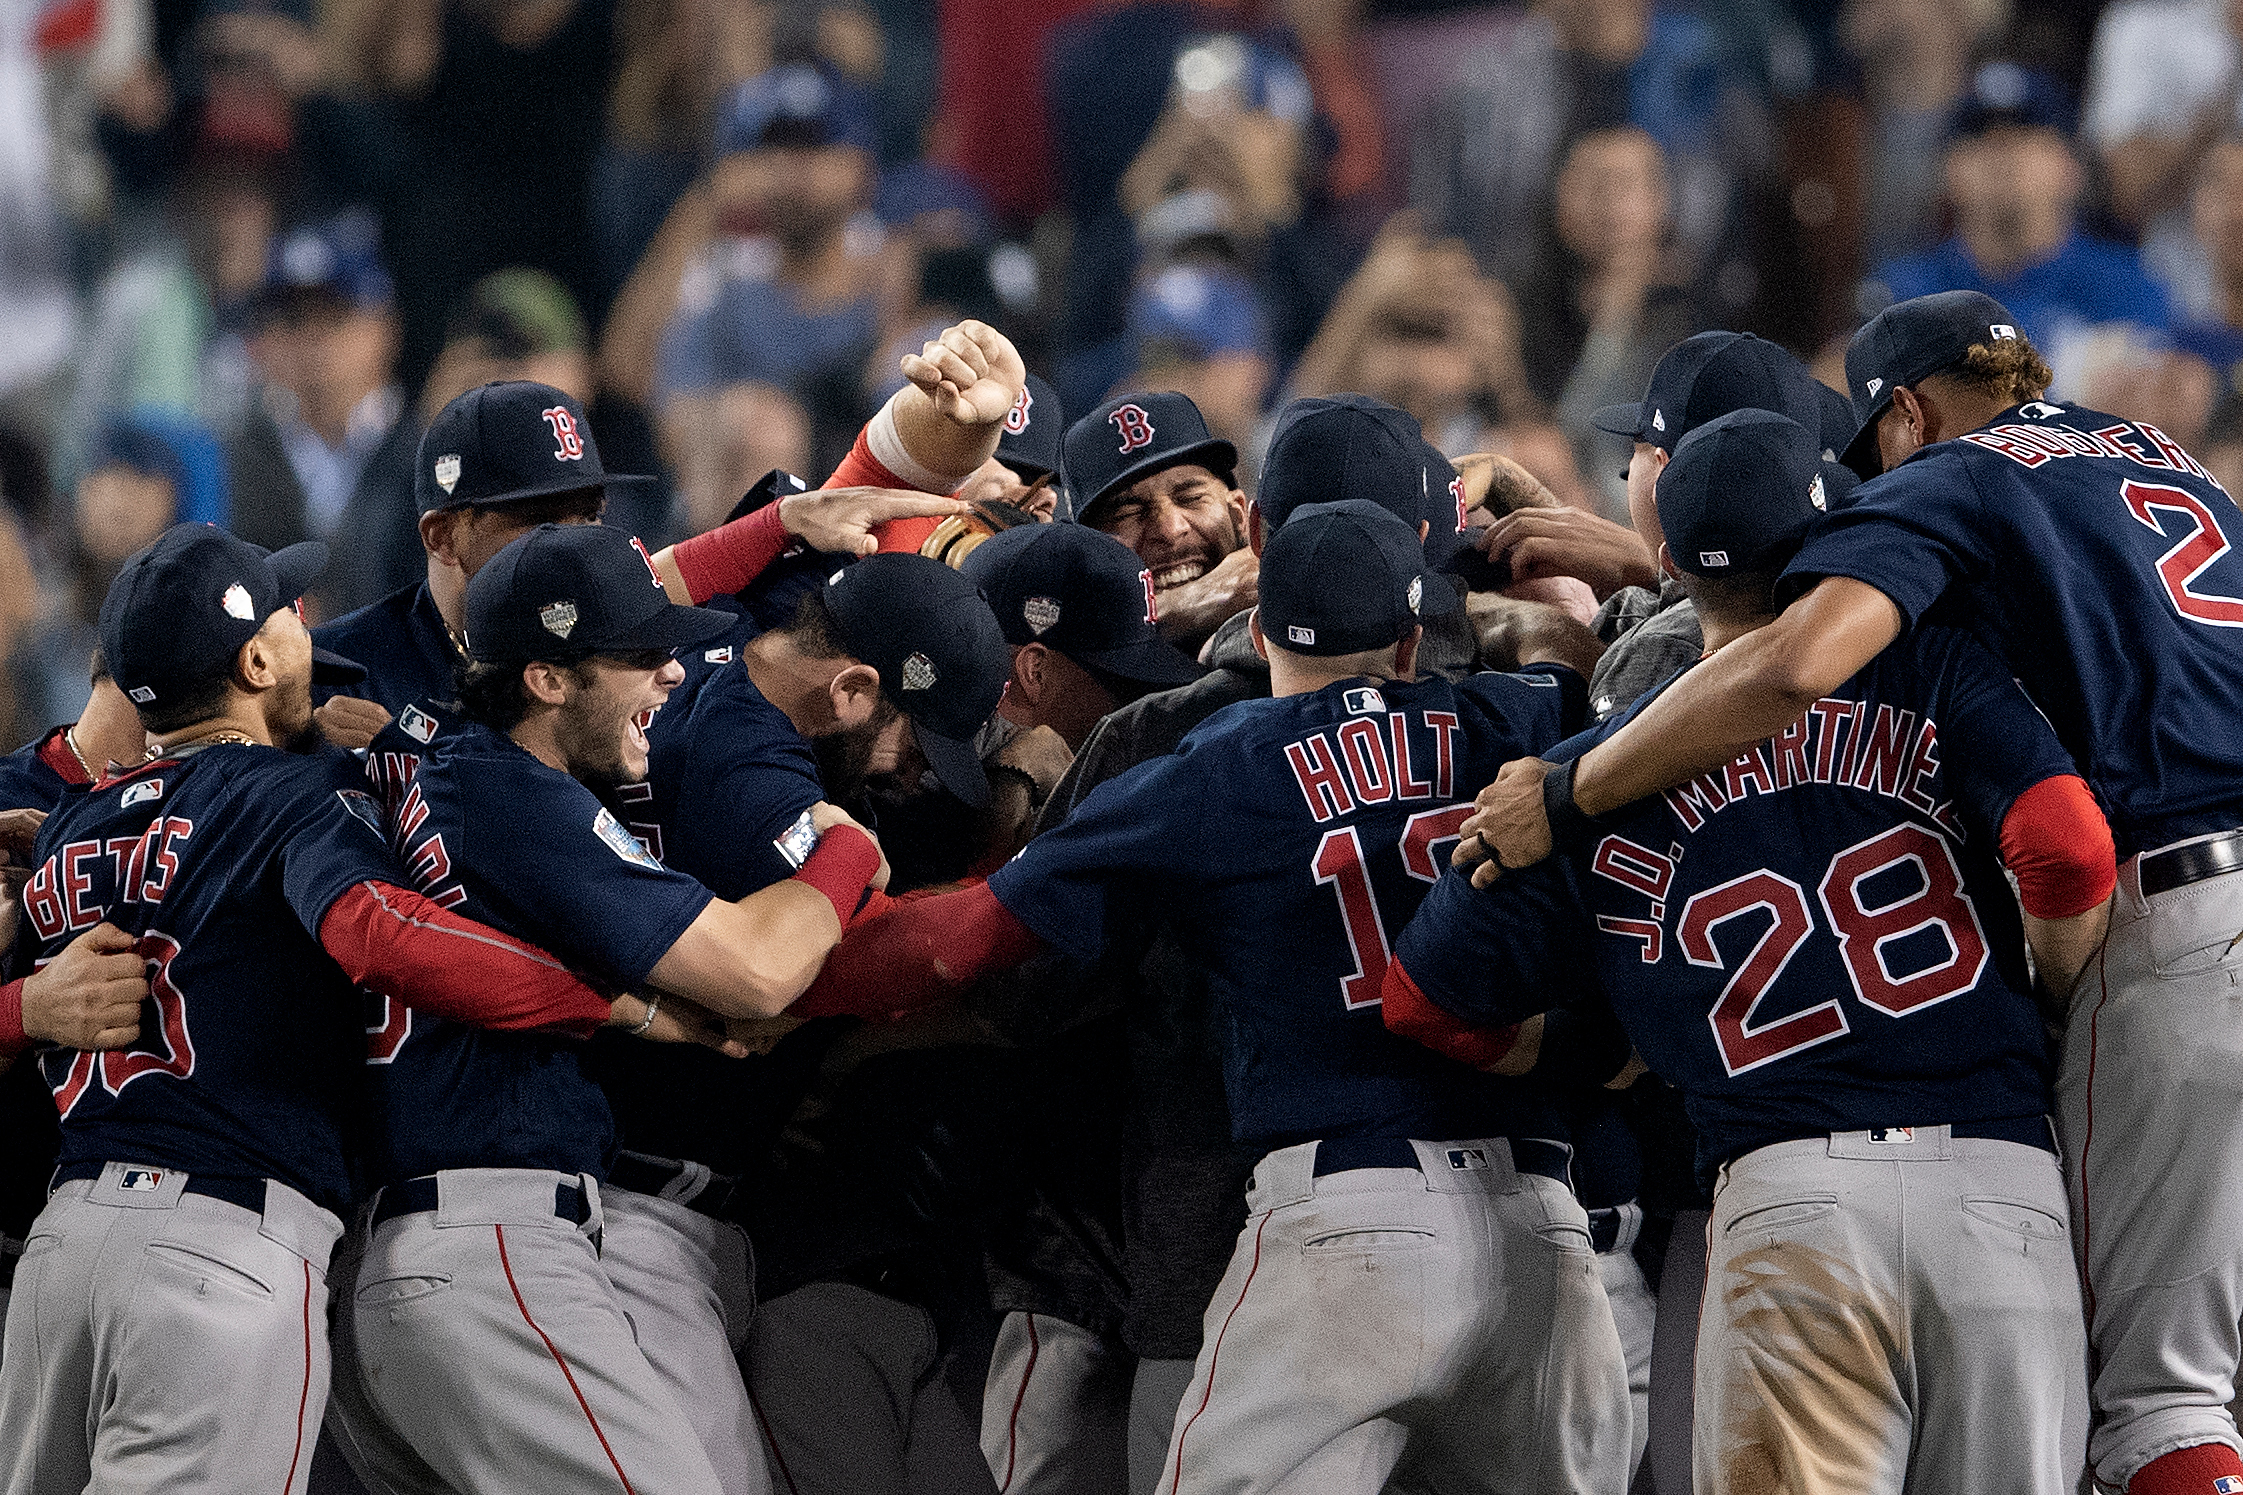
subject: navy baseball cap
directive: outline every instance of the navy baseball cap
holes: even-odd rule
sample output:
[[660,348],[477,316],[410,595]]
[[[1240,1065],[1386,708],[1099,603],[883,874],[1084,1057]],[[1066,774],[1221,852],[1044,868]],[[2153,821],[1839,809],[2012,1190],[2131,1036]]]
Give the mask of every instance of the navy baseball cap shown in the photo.
[[997,708],[1010,674],[1011,654],[991,608],[974,582],[941,562],[914,554],[886,553],[867,557],[834,571],[822,595],[853,658],[878,670],[884,694],[911,720],[921,750],[945,789],[975,808],[987,805],[991,791],[972,741]]
[[[1364,394],[1293,399],[1278,413],[1254,502],[1271,536],[1304,504],[1359,500],[1376,503],[1403,521],[1414,534],[1425,523],[1424,557],[1430,565],[1442,566],[1460,546],[1453,465],[1424,439],[1416,417]],[[1446,607],[1429,601],[1429,611]]]
[[810,64],[792,64],[772,69],[735,87],[721,109],[715,139],[715,153],[718,157],[765,148],[846,146],[876,153],[877,133],[873,110],[863,92],[828,68]]
[[360,310],[388,308],[394,301],[394,284],[380,257],[378,229],[372,216],[362,211],[348,211],[331,218],[307,223],[275,237],[268,247],[264,279],[257,300],[266,309],[295,297],[320,294]]
[[1231,442],[1212,437],[1196,405],[1181,392],[1135,392],[1110,399],[1068,427],[1063,445],[1063,472],[1079,521],[1095,524],[1095,510],[1116,492],[1155,472],[1192,462],[1234,479],[1238,453]]
[[1911,385],[1960,361],[1972,346],[2019,338],[2015,318],[1995,299],[1977,291],[1946,291],[1898,302],[1871,319],[1851,339],[1845,357],[1846,377],[1858,427],[1852,441],[1840,453],[1840,461],[1866,479],[1883,471],[1876,440],[1876,426],[1898,387]]
[[529,381],[500,381],[479,386],[456,397],[437,414],[420,441],[415,472],[415,498],[422,514],[465,506],[505,503],[579,489],[655,482],[651,476],[606,474],[585,412],[575,398],[552,386]]
[[684,648],[720,634],[736,624],[732,614],[671,603],[642,544],[623,530],[606,526],[542,524],[508,543],[470,582],[467,595],[467,653],[486,664],[569,662],[596,654]]
[[1956,107],[1948,125],[1948,140],[1972,137],[2003,127],[2044,128],[2069,136],[2077,120],[2072,93],[2050,72],[2005,59],[1985,63],[1974,72],[1968,92]]
[[[231,668],[240,648],[258,633],[272,614],[292,605],[326,567],[328,548],[311,540],[272,553],[210,524],[184,523],[172,527],[125,561],[105,596],[99,615],[101,647],[113,679],[136,706],[163,706],[176,702]],[[315,684],[345,685],[365,678],[364,667],[316,646],[313,651]]]
[[1654,368],[1642,402],[1603,407],[1594,412],[1591,423],[1599,430],[1651,444],[1671,453],[1688,432],[1721,415],[1747,408],[1777,411],[1811,430],[1820,430],[1822,408],[1816,382],[1803,364],[1783,347],[1750,334],[1716,330],[1694,335],[1668,349]]
[[1067,429],[1062,402],[1053,387],[1033,373],[1027,375],[1023,393],[1001,423],[996,459],[1029,483],[1048,473],[1056,475],[1062,464],[1062,440]]
[[992,536],[965,557],[958,569],[982,590],[1008,643],[1017,646],[1040,642],[1090,670],[1140,685],[1163,687],[1190,683],[1202,674],[1197,664],[1161,639],[1154,622],[1157,614],[1150,574],[1136,554],[1108,535],[1078,525],[1035,525],[1015,528]]
[[1659,519],[1676,566],[1691,574],[1713,577],[1743,574],[1789,558],[1821,515],[1852,489],[1852,475],[1820,458],[1820,435],[1779,413],[1746,408],[1714,419],[1685,437],[1660,475],[1655,493]]
[[1392,645],[1434,609],[1455,604],[1453,586],[1426,567],[1415,528],[1379,504],[1362,499],[1300,505],[1264,547],[1258,584],[1260,625],[1267,640],[1288,652],[1317,656],[1343,655]]

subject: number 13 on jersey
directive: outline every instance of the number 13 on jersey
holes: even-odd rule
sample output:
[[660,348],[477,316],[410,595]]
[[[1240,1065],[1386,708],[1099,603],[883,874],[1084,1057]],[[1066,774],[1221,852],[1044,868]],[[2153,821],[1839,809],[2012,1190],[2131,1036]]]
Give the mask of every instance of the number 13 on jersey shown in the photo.
[[[1392,949],[1370,878],[1358,829],[1352,826],[1326,831],[1311,860],[1311,871],[1316,883],[1333,887],[1354,960],[1354,971],[1340,980],[1343,1005],[1350,1010],[1378,1005]],[[1410,877],[1430,885],[1438,880],[1441,871],[1433,849],[1438,843],[1458,838],[1460,825],[1474,812],[1469,803],[1422,811],[1408,818],[1396,848]]]

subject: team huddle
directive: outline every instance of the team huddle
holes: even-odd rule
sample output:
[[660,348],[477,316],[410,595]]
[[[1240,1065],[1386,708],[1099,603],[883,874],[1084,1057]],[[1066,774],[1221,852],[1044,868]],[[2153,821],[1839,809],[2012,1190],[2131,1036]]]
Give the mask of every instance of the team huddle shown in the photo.
[[[2232,999],[2243,960],[2243,517],[2201,464],[2154,428],[2046,399],[2049,370],[1997,302],[1963,291],[1897,303],[1854,337],[1841,399],[1759,338],[1706,332],[1668,351],[1641,403],[1598,413],[1634,444],[1628,495],[1651,586],[1596,585],[1527,541],[1566,532],[1547,490],[1503,458],[1444,459],[1403,412],[1356,395],[1288,406],[1247,503],[1233,450],[1177,393],[1124,394],[1070,425],[1001,334],[969,321],[930,343],[825,485],[774,473],[721,528],[657,553],[598,519],[613,484],[574,400],[532,382],[471,389],[430,424],[415,472],[428,582],[312,631],[296,607],[327,557],[181,524],[127,562],[102,607],[94,705],[0,767],[13,983],[0,989],[0,1064],[35,1065],[61,1123],[48,1194],[16,1263],[0,1354],[0,1491],[308,1489],[322,1428],[367,1491],[901,1492],[1627,1491],[1653,1459],[1653,1402],[1685,1408],[1681,1451],[1698,1492],[2243,1492],[2243,1444],[2230,1413],[2243,1345],[2243,1037]],[[998,1324],[976,1427],[942,1377],[933,1308],[902,1257],[799,1264],[759,1158],[780,1059],[812,1031],[931,1046],[968,1025],[1026,1047],[1074,1030],[1125,1056],[1113,1154],[1073,1148],[988,1274]],[[1688,1144],[1665,1277],[1646,1237],[1647,1149]],[[1111,1235],[1071,1224],[1074,1186],[1112,1204]]]

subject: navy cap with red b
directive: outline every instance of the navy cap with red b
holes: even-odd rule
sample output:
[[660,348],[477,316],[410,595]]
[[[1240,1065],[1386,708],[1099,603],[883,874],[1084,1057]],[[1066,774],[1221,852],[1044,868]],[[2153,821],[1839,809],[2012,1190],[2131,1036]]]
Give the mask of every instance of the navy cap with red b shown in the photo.
[[1111,399],[1068,427],[1063,445],[1064,476],[1079,521],[1095,525],[1099,520],[1098,509],[1123,489],[1149,475],[1180,464],[1194,463],[1234,482],[1238,454],[1232,443],[1212,436],[1195,404],[1181,392],[1136,392]]
[[1258,582],[1260,627],[1270,644],[1292,653],[1329,657],[1377,649],[1396,643],[1427,615],[1453,607],[1457,598],[1449,581],[1427,568],[1415,529],[1382,505],[1363,499],[1300,506],[1265,544]]
[[737,620],[723,612],[671,603],[641,542],[620,529],[605,526],[543,524],[507,544],[470,581],[467,596],[467,651],[481,663],[571,662],[594,655],[683,648],[729,630]]
[[1159,637],[1154,589],[1149,571],[1137,555],[1111,536],[1079,525],[1025,525],[991,536],[962,560],[959,571],[981,588],[1008,642],[1017,647],[1039,642],[1093,671],[1140,685],[1158,687],[1186,684],[1200,677],[1198,665]]
[[[309,540],[271,553],[210,524],[177,524],[125,561],[104,598],[98,621],[104,658],[117,685],[136,706],[168,706],[230,669],[239,651],[275,613],[293,604],[326,567],[328,548]],[[327,651],[314,648],[314,681],[323,684],[348,684],[364,678],[364,668]]]
[[419,444],[414,493],[422,514],[464,506],[506,503],[580,489],[654,483],[652,476],[607,474],[583,410],[575,398],[552,386],[530,381],[499,381],[480,386],[455,397],[435,417]]
[[822,596],[853,658],[877,670],[884,695],[911,720],[919,747],[945,788],[966,804],[978,808],[989,803],[989,784],[972,742],[997,708],[1010,674],[1011,653],[988,603],[974,581],[939,561],[914,554],[882,553],[845,565],[830,575]]

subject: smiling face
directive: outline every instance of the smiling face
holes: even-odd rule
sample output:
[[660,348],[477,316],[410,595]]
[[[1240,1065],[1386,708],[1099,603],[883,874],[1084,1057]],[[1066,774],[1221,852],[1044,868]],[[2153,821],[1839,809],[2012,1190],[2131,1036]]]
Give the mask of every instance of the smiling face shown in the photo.
[[1246,505],[1244,496],[1206,467],[1184,462],[1144,477],[1101,504],[1090,523],[1128,546],[1150,568],[1157,591],[1194,582],[1244,545]]
[[600,788],[644,780],[649,753],[646,726],[684,676],[684,667],[662,650],[638,654],[594,656],[567,672],[574,684],[554,723],[554,740],[572,776],[591,787]]

